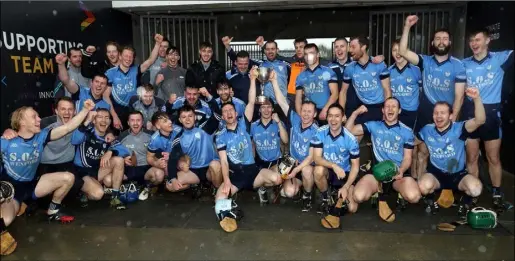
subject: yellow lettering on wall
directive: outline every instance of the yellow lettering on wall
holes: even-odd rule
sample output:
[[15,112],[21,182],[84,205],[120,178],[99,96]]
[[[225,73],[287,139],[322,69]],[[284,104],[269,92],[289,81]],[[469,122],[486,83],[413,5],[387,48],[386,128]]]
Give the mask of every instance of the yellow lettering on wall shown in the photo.
[[30,68],[30,57],[22,57],[22,64],[23,72],[26,73],[32,73],[32,70]]
[[34,65],[34,73],[38,73],[39,70],[39,73],[43,73],[43,72],[40,62],[38,58],[35,58]]
[[11,56],[11,58],[13,61],[15,68],[15,72],[17,73],[19,72],[18,63],[18,61],[22,58],[19,56]]
[[51,58],[47,59],[48,58],[43,58],[44,73],[49,73],[49,71],[53,74],[54,72],[54,68],[53,63]]

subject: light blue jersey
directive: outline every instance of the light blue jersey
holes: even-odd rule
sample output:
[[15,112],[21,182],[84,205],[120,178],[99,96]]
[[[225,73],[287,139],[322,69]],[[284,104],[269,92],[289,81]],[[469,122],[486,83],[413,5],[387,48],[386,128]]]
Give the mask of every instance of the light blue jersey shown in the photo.
[[205,167],[209,166],[210,162],[214,160],[218,160],[219,158],[214,146],[212,136],[204,131],[203,129],[197,128],[192,129],[183,129],[183,131],[178,134],[174,140],[174,146],[177,141],[179,143],[181,152],[189,156],[191,161],[190,168],[196,169]]
[[313,137],[316,133],[318,129],[318,125],[316,123],[312,123],[309,127],[302,128],[302,121],[300,117],[294,110],[292,107],[289,108],[287,119],[288,117],[288,128],[290,131],[289,142],[290,140],[290,155],[296,160],[300,163],[306,158],[309,154],[310,143]]
[[170,153],[172,149],[173,145],[172,143],[179,132],[181,132],[182,128],[175,125],[174,124],[172,132],[167,136],[161,134],[159,130],[154,133],[151,137],[150,142],[148,146],[148,151],[152,153]]
[[414,145],[414,137],[412,129],[400,122],[389,126],[383,121],[370,121],[363,124],[362,127],[365,135],[370,135],[371,137],[374,156],[377,162],[381,162],[386,160],[390,160],[396,163],[396,165],[400,167],[404,157],[404,149],[413,149]]
[[355,61],[352,62],[346,67],[344,72],[343,81],[348,84],[356,90],[356,94],[363,104],[368,105],[383,103],[385,99],[381,81],[390,77],[389,72],[384,62],[373,64],[370,58],[364,66]]
[[245,116],[239,117],[237,125],[235,130],[230,130],[225,127],[225,128],[220,131],[216,133],[216,146],[218,151],[226,151],[229,164],[238,164],[245,165],[256,164],[253,155],[252,142],[249,134],[250,130],[250,124],[247,120]]
[[332,136],[328,124],[319,128],[316,134],[311,141],[311,147],[323,149],[323,158],[328,161],[336,164],[340,167],[346,172],[350,171],[351,167],[350,159],[354,159],[359,158],[359,145],[357,140],[348,130],[343,127],[340,133],[336,136]]
[[422,69],[423,81],[423,88],[424,94],[431,103],[434,104],[439,101],[444,101],[448,103],[452,106],[455,98],[455,83],[465,83],[466,81],[465,69],[461,61],[451,56],[446,60],[442,62],[438,62],[435,56],[419,55],[419,63],[417,66]]
[[[479,89],[481,99],[484,104],[496,104],[501,103],[502,85],[505,71],[510,63],[508,61],[510,56],[513,56],[513,50],[508,51],[494,52],[489,52],[487,56],[480,61],[476,60],[473,56],[462,60],[466,71],[467,86],[475,87]],[[511,60],[513,63],[513,58]],[[468,97],[469,100],[472,100]]]
[[11,140],[0,138],[1,146],[1,151],[3,167],[3,171],[13,179],[22,182],[29,182],[34,180],[44,147],[50,140],[50,129],[46,127],[29,139],[24,139],[19,136]]
[[303,90],[305,96],[307,100],[313,101],[318,109],[322,109],[326,105],[329,100],[331,93],[329,86],[329,83],[338,83],[338,79],[336,73],[330,68],[322,65],[318,65],[313,71],[308,67],[302,72],[298,75],[296,81],[296,86],[295,84],[297,90]]
[[407,63],[402,69],[397,67],[397,65],[395,64],[389,67],[390,77],[390,83],[392,91],[392,95],[399,100],[402,109],[408,111],[417,111],[419,104],[419,89],[422,83],[422,77],[420,69],[417,66]]
[[108,69],[105,73],[108,79],[108,85],[112,87],[111,94],[114,99],[114,102],[122,106],[127,107],[129,106],[129,102],[131,97],[137,94],[136,90],[139,85],[141,77],[140,67],[137,65],[132,65],[126,73],[121,70],[119,66]]
[[429,124],[422,128],[418,134],[418,138],[425,143],[429,151],[429,158],[432,165],[444,173],[454,173],[463,171],[466,165],[465,142],[469,134],[465,128],[465,122],[453,122],[448,128],[441,132],[436,127],[434,124]]
[[90,88],[88,88],[81,86],[77,85],[79,88],[77,92],[73,94],[72,95],[72,99],[76,101],[75,103],[76,113],[80,112],[82,110],[84,103],[86,100],[91,99],[95,104],[95,109],[99,109],[99,108],[108,110],[109,111],[111,107],[103,98],[97,99],[93,98]]
[[281,146],[280,131],[278,123],[272,120],[265,125],[261,119],[252,123],[251,128],[250,134],[255,144],[257,154],[262,161],[269,162],[274,161],[280,158],[282,154],[281,153],[280,144]]

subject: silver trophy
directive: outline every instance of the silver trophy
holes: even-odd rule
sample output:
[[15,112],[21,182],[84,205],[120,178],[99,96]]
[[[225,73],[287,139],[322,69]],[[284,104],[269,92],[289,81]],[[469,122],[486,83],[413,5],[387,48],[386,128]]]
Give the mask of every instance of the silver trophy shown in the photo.
[[261,83],[262,84],[261,93],[260,95],[256,97],[256,103],[259,104],[264,104],[268,99],[264,94],[264,85],[269,79],[270,75],[272,71],[272,68],[262,67],[260,67],[256,70],[258,70],[258,79]]

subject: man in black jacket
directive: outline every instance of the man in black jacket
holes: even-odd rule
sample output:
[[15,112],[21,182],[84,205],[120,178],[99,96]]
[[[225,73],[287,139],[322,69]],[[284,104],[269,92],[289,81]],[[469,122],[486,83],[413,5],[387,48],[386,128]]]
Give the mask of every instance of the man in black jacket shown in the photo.
[[106,51],[105,55],[96,51],[96,48],[93,46],[88,46],[85,51],[82,60],[81,70],[81,74],[85,77],[92,78],[96,74],[103,74],[109,69],[118,65],[119,63],[120,46],[115,42],[109,41],[106,45]]
[[225,71],[221,64],[217,61],[212,59],[213,57],[213,49],[212,44],[208,42],[205,42],[200,44],[199,52],[200,60],[193,63],[187,71],[186,76],[186,86],[192,87],[196,87],[200,88],[205,87],[209,92],[209,93],[213,94],[214,98],[218,98],[217,89],[217,82],[225,76]]

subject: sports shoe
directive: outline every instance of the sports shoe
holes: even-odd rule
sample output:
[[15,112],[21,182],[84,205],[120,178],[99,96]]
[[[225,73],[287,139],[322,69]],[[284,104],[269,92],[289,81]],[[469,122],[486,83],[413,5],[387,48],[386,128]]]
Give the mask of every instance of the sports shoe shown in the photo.
[[80,198],[81,207],[84,208],[88,206],[88,199],[86,195],[87,194],[82,194]]
[[268,198],[267,189],[264,187],[260,187],[258,190],[258,194],[260,203],[261,205],[265,205],[268,204]]
[[399,192],[398,196],[396,204],[397,203],[396,209],[400,211],[405,210],[407,207],[407,201],[402,197],[400,193]]
[[301,211],[304,212],[308,212],[310,211],[312,207],[311,202],[311,197],[307,197],[309,198],[302,198],[302,207]]
[[329,213],[329,199],[322,199],[322,201],[317,211],[318,214],[325,214]]
[[112,198],[110,202],[110,206],[116,208],[118,210],[122,210],[126,209],[126,206],[125,205],[119,198],[115,197],[116,198]]
[[148,199],[150,193],[150,189],[149,187],[145,187],[140,193],[138,197],[139,200],[144,201]]
[[425,209],[426,213],[430,213],[434,215],[439,212],[439,206],[437,202],[433,200],[426,200],[426,207]]
[[63,224],[65,223],[69,223],[73,221],[74,221],[74,216],[68,215],[62,212],[63,211],[59,211],[55,213],[50,215],[47,215],[49,221],[58,221]]

